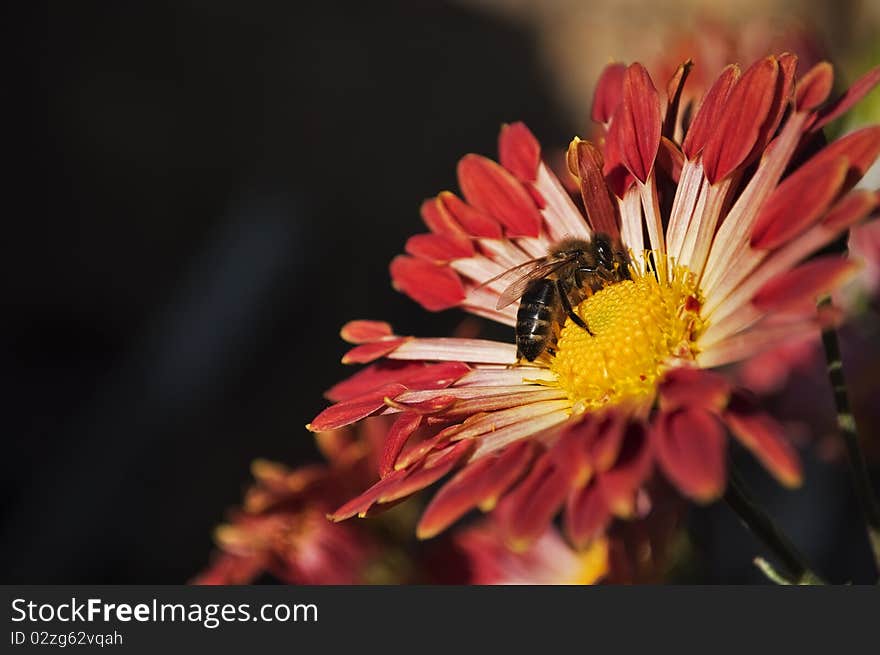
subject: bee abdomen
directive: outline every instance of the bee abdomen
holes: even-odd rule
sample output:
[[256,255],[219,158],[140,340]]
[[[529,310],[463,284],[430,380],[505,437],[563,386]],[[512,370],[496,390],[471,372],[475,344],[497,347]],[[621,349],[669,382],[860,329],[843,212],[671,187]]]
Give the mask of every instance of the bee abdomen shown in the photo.
[[523,296],[517,313],[516,336],[516,342],[519,353],[529,361],[533,361],[545,350],[552,332],[552,326],[555,319],[555,312],[556,288],[554,282],[547,280],[538,280],[533,283]]

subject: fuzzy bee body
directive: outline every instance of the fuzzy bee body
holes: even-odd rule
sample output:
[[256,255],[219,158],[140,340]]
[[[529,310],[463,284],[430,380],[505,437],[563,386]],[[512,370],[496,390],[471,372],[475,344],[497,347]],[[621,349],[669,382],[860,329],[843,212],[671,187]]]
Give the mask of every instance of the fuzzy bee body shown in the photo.
[[516,342],[518,355],[532,361],[545,351],[553,335],[553,326],[564,320],[560,315],[561,306],[555,281],[550,279],[540,279],[531,282],[523,295],[517,312],[516,335]]
[[550,350],[567,315],[576,324],[591,334],[589,325],[572,310],[585,298],[609,284],[629,278],[629,256],[619,244],[615,245],[607,234],[595,233],[591,241],[580,239],[565,239],[552,246],[547,255],[518,265],[483,283],[487,285],[512,275],[517,277],[504,291],[497,302],[497,309],[502,309],[519,299],[520,303],[517,313],[516,330],[517,355],[533,362],[544,352]]

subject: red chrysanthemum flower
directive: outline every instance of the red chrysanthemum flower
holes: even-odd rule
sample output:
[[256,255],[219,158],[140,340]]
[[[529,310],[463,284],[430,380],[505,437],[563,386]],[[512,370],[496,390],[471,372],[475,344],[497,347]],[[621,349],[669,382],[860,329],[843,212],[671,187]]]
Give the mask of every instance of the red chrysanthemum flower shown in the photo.
[[380,412],[397,416],[385,440],[378,482],[331,515],[338,521],[392,504],[459,470],[426,507],[417,531],[421,537],[433,536],[475,507],[492,511],[508,542],[523,548],[543,534],[554,515],[563,510],[565,532],[574,546],[584,546],[603,532],[613,516],[632,517],[656,468],[686,496],[704,503],[718,498],[726,484],[726,434],[730,432],[786,486],[801,480],[800,462],[777,424],[714,368],[746,359],[780,341],[818,328],[815,298],[840,286],[857,265],[839,256],[808,257],[870,214],[879,202],[877,193],[851,190],[880,152],[880,127],[865,128],[824,146],[820,128],[842,114],[880,79],[880,68],[872,70],[839,99],[828,101],[833,75],[830,64],[821,63],[796,80],[796,57],[786,54],[764,58],[744,71],[729,65],[708,90],[688,123],[679,116],[678,104],[689,66],[681,66],[668,86],[664,105],[647,71],[640,64],[610,66],[600,80],[591,114],[605,129],[599,145],[575,139],[568,150],[569,171],[579,180],[580,198],[573,200],[541,159],[539,143],[522,123],[504,126],[499,139],[500,164],[472,153],[459,161],[458,176],[463,199],[448,191],[422,204],[422,216],[431,233],[414,236],[390,266],[394,285],[431,311],[457,307],[513,327],[517,307],[496,308],[504,284],[485,282],[512,267],[546,255],[554,243],[568,237],[590,240],[596,231],[619,237],[631,256],[631,278],[597,290],[574,309],[593,334],[567,319],[552,350],[531,363],[519,361],[513,343],[453,338],[426,339],[395,335],[388,324],[358,320],[344,327],[342,337],[355,345],[342,361],[371,365],[327,392],[334,403],[311,422],[310,430],[334,429]]
[[596,539],[584,550],[576,551],[567,543],[555,528],[551,527],[523,552],[512,551],[500,536],[499,531],[490,525],[478,525],[462,531],[455,535],[455,542],[465,555],[469,571],[469,583],[479,585],[591,585],[602,581],[609,572],[609,547],[607,538]]
[[372,425],[358,435],[349,430],[330,431],[319,435],[318,442],[328,462],[289,469],[281,464],[262,460],[255,461],[251,468],[256,482],[246,490],[242,506],[231,513],[229,522],[216,528],[215,540],[219,548],[208,567],[193,579],[193,584],[248,584],[267,572],[285,583],[308,584],[359,584],[367,582],[371,566],[380,554],[381,547],[371,534],[361,526],[329,523],[325,515],[362,485],[368,483],[376,464],[371,458],[378,426]]
[[506,585],[523,584],[564,585],[657,583],[667,580],[670,571],[679,561],[686,549],[682,531],[683,505],[680,498],[668,493],[668,488],[652,489],[660,502],[646,511],[646,516],[638,520],[618,522],[608,534],[595,539],[583,550],[575,550],[552,525],[524,551],[513,551],[503,538],[503,532],[489,519],[453,533],[453,542],[465,557],[468,582],[472,584]]

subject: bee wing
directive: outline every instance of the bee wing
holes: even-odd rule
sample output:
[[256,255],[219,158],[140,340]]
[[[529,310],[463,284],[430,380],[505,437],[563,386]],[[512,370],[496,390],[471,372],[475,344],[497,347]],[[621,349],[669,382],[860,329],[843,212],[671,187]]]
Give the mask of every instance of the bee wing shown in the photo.
[[535,266],[539,265],[548,259],[547,257],[542,257],[540,258],[532,259],[507,269],[495,276],[479,284],[475,289],[480,289],[500,280],[508,277],[512,279],[523,271]]
[[542,259],[533,264],[533,268],[523,274],[510,284],[500,296],[496,306],[497,311],[504,308],[522,297],[531,282],[541,279],[546,277],[567,263],[568,259]]

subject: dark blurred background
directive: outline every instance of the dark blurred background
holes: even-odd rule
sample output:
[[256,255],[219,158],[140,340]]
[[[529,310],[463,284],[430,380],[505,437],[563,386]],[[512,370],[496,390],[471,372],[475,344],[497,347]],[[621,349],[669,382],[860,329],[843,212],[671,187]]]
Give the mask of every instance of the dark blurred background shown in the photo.
[[[25,83],[27,93],[6,96],[13,116],[6,123],[15,175],[7,180],[5,229],[2,237],[4,454],[0,461],[0,583],[181,583],[207,563],[213,527],[240,498],[252,458],[265,457],[293,464],[317,456],[303,425],[325,406],[320,393],[344,374],[338,330],[350,318],[389,319],[405,333],[444,335],[461,320],[459,313],[430,315],[390,288],[387,265],[411,233],[421,230],[417,209],[424,198],[454,185],[455,161],[468,150],[493,155],[498,127],[504,121],[525,120],[545,144],[564,145],[578,128],[560,104],[534,32],[502,15],[466,5],[434,2],[333,3],[240,3],[222,2],[31,4],[4,22],[10,37],[19,38],[12,77]],[[808,487],[796,493],[782,492],[756,473],[757,491],[829,576],[868,570],[868,555],[844,471],[808,461]],[[750,562],[759,547],[722,506],[694,513],[693,538],[700,560],[695,580],[710,582],[756,581]]]

